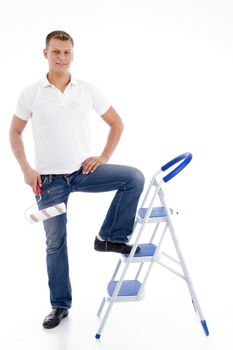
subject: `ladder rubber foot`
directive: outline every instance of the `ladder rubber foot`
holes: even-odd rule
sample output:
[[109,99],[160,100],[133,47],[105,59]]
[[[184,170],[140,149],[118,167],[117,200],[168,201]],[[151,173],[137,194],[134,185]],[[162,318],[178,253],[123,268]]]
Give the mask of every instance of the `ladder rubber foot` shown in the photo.
[[97,333],[95,336],[96,339],[100,339],[101,336],[102,335]]
[[209,336],[209,331],[205,320],[202,320],[201,323],[206,336]]

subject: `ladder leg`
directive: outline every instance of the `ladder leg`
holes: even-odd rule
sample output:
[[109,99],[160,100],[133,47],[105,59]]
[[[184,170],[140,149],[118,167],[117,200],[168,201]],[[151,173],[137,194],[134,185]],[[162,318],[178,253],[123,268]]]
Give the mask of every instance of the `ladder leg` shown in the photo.
[[201,322],[204,332],[206,336],[209,336],[209,332],[207,324],[205,320],[202,320]]
[[195,291],[187,268],[182,254],[179,245],[178,241],[176,237],[174,227],[173,227],[170,214],[168,214],[169,220],[169,227],[171,234],[175,247],[183,272],[191,297],[194,307],[195,310],[201,323],[201,325],[204,331],[206,336],[208,336],[209,332],[207,324],[201,309],[200,304]]
[[97,316],[100,317],[104,306],[106,301],[106,298],[104,297],[101,303],[97,313]]
[[[102,331],[104,327],[109,315],[112,308],[113,304],[115,301],[122,284],[127,271],[129,267],[129,262],[127,262],[123,270],[120,278],[116,286],[108,306],[106,310],[103,318],[101,322],[98,330],[95,336],[96,339],[100,339]],[[119,259],[118,263],[114,272],[111,280],[114,280],[121,264],[121,260]],[[103,301],[100,307],[101,311],[103,307],[101,308]],[[135,249],[136,251],[136,246]]]
[[168,225],[171,235],[177,254],[184,275],[191,297],[194,307],[195,310],[198,316],[206,336],[208,336],[209,332],[206,321],[204,318],[197,296],[195,291],[187,268],[182,254],[180,249],[178,240],[175,233],[175,229],[174,229],[171,215],[170,211],[162,195],[160,195],[160,199],[162,204],[165,208],[166,210],[168,221]]
[[[119,259],[115,269],[112,277],[111,280],[114,280],[116,276],[121,264],[121,260]],[[97,316],[100,317],[101,313],[106,301],[106,298],[104,297],[97,312]]]
[[140,265],[137,272],[135,276],[135,280],[137,280],[138,279],[144,264],[145,263],[140,263]]
[[194,308],[197,314],[200,321],[205,334],[207,337],[209,334],[209,332],[207,324],[205,319],[198,299],[188,271],[182,254],[180,250],[178,245],[176,245],[177,254],[178,254],[180,262],[187,284],[192,301]]
[[[190,277],[189,280],[187,282],[188,287],[192,300],[193,305],[196,312],[201,323],[201,325],[206,336],[209,336],[209,332],[207,324],[203,314],[201,308],[200,304],[193,286],[191,282]],[[187,268],[185,266],[185,268],[187,272]]]
[[100,339],[102,332],[104,328],[106,322],[108,318],[113,305],[113,301],[112,299],[109,303],[109,304],[103,318],[101,322],[98,330],[95,336],[96,339]]

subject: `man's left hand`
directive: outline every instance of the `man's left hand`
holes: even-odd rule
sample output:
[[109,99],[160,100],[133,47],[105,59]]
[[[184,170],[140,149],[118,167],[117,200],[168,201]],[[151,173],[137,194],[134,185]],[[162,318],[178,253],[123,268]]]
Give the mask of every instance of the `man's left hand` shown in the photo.
[[96,157],[91,157],[87,159],[83,162],[82,169],[82,173],[85,174],[93,173],[100,165],[107,163],[108,159],[107,157],[103,156],[98,156]]

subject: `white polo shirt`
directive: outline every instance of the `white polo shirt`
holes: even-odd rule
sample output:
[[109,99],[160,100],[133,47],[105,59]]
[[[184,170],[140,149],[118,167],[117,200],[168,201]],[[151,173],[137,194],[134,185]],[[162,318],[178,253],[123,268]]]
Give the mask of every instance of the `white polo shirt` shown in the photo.
[[96,87],[91,84],[72,78],[70,82],[63,93],[45,78],[25,88],[19,97],[16,109],[15,115],[20,118],[26,121],[31,120],[32,124],[32,129],[35,147],[35,164],[36,168],[40,174],[66,174],[71,173],[79,169],[85,159],[91,156],[90,141],[90,122],[89,113],[92,108],[101,116],[110,108],[110,105],[105,97]]

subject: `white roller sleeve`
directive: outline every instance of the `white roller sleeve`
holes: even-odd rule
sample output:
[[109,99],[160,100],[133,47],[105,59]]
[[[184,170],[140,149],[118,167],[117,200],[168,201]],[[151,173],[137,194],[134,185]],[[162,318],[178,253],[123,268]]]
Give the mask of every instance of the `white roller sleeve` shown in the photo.
[[26,217],[30,224],[31,223],[35,223],[41,221],[43,221],[56,216],[62,214],[66,212],[66,208],[65,203],[59,203],[59,204],[52,206],[36,212],[32,213],[25,213]]

